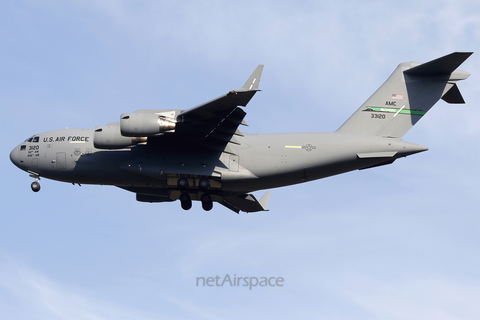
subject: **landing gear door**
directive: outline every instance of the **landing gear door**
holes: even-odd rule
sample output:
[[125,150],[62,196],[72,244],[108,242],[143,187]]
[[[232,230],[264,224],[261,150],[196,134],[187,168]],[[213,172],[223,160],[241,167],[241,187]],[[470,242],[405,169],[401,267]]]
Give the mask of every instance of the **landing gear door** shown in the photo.
[[230,159],[229,170],[233,172],[238,172],[239,170],[239,156],[237,155],[230,155]]
[[57,169],[66,169],[66,153],[62,152],[56,154],[56,163]]

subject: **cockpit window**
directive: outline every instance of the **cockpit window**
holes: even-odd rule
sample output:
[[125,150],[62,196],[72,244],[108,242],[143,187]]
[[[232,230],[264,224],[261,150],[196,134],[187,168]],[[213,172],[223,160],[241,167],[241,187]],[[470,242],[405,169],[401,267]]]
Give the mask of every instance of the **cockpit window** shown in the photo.
[[26,142],[32,142],[33,138],[34,137],[31,137],[27,139]]
[[27,150],[26,149],[26,145],[21,145],[20,150],[21,151]]
[[36,143],[40,142],[39,141],[39,137],[37,136],[33,138],[33,142]]

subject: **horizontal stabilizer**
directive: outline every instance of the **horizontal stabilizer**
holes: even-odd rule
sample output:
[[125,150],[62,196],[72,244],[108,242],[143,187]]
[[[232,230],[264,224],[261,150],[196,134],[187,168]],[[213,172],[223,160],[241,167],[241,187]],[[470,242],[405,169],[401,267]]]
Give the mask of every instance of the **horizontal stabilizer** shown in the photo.
[[465,102],[456,84],[454,84],[450,90],[445,94],[442,97],[442,99],[448,103],[455,104],[464,104]]
[[245,212],[249,212],[268,211],[266,208],[272,191],[267,191],[262,198],[258,201],[253,194],[243,194],[238,196],[226,198],[220,203],[229,209],[237,213],[241,211]]
[[473,52],[455,52],[445,56],[420,65],[412,68],[403,72],[406,74],[415,75],[428,75],[449,74],[456,70]]

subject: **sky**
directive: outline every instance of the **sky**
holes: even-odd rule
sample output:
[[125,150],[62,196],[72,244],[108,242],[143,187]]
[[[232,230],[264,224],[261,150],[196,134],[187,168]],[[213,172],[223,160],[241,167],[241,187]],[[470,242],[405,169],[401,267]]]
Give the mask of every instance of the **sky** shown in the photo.
[[[72,319],[77,320],[130,319],[414,319],[456,320],[477,319],[480,312],[480,241],[479,192],[480,99],[480,4],[476,1],[247,1],[237,2],[217,0],[193,1],[12,1],[0,1],[0,106],[2,113],[0,156],[1,189],[0,232],[0,319]],[[28,137],[46,131],[67,128],[89,128],[117,121],[120,114],[141,109],[187,109],[241,87],[258,64],[265,64],[259,91],[246,108],[247,133],[335,131],[387,78],[401,61],[426,62],[456,51],[476,52],[460,67],[473,75],[458,84],[466,105],[449,105],[441,100],[402,140],[428,146],[430,150],[382,167],[352,172],[295,186],[273,189],[267,212],[238,215],[217,204],[206,213],[197,202],[189,212],[181,209],[179,202],[156,204],[135,202],[135,194],[110,186],[77,185],[41,179],[42,190],[34,194],[29,187],[33,179],[10,163],[9,152]],[[197,277],[283,277],[283,286],[196,286]]]

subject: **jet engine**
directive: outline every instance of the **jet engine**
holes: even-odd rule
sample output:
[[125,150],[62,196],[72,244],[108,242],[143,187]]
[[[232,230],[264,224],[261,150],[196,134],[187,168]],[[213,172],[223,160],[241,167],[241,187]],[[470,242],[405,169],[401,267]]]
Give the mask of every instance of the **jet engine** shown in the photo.
[[123,113],[121,117],[120,125],[121,135],[127,137],[146,137],[166,132],[175,130],[176,123],[174,119],[171,119],[159,114],[153,113]]
[[126,137],[121,135],[120,128],[120,123],[116,122],[117,123],[112,123],[102,126],[96,126],[94,130],[94,147],[100,149],[120,149],[130,147],[135,145],[141,142],[147,142],[147,137]]

